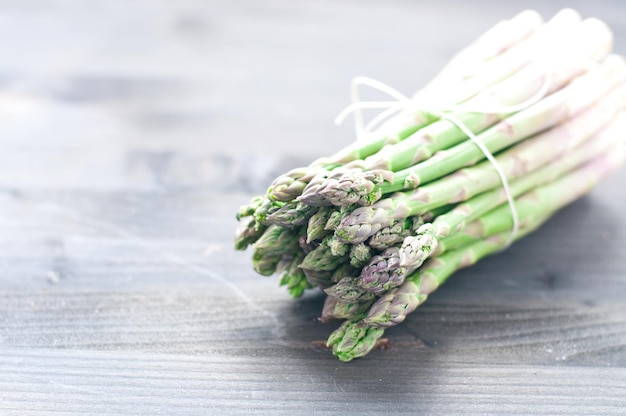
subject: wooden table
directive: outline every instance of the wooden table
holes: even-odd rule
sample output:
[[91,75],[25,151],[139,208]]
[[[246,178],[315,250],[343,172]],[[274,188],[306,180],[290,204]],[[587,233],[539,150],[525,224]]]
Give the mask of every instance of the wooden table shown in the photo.
[[147,415],[298,414],[551,414],[626,414],[626,213],[626,169],[601,184],[592,194],[568,207],[536,233],[502,253],[456,275],[403,324],[386,332],[392,347],[346,365],[318,346],[336,326],[317,321],[324,297],[317,290],[294,302],[273,278],[260,277],[251,270],[250,253],[233,251],[234,211],[280,173],[338,149],[354,139],[351,125],[335,127],[331,120],[348,102],[348,83],[353,76],[368,75],[409,94],[429,80],[451,55],[500,19],[510,17],[523,7],[536,7],[546,18],[567,3],[586,16],[597,16],[614,27],[617,53],[626,54],[626,5],[615,1],[537,3],[439,1],[434,3],[331,1],[300,3],[282,1],[162,2],[101,1],[1,2],[0,11],[1,56],[0,127],[0,415],[143,414]]

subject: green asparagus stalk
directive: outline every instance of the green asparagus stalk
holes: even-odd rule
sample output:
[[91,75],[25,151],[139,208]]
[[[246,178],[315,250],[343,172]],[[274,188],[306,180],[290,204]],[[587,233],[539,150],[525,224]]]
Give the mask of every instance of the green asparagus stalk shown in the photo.
[[259,274],[265,276],[270,276],[276,272],[278,265],[282,258],[282,255],[278,254],[263,254],[258,252],[254,252],[252,257],[252,261],[253,269]]
[[283,255],[298,252],[300,247],[299,240],[302,233],[301,229],[287,228],[275,225],[270,225],[254,245],[254,251],[260,255]]
[[[431,259],[423,269],[410,276],[400,287],[392,289],[386,293],[373,304],[362,323],[372,327],[385,328],[396,325],[403,321],[408,314],[412,312],[427,299],[427,296],[433,292],[455,272],[462,268],[470,266],[486,256],[505,248],[508,240],[508,233],[504,232],[476,242],[457,250],[449,251],[436,258]],[[520,237],[531,231],[530,229],[521,229],[518,235]]]
[[[464,169],[451,176],[432,183],[415,190],[396,193],[370,206],[357,208],[349,215],[343,218],[335,232],[341,240],[354,243],[363,241],[382,228],[390,225],[392,221],[415,215],[441,205],[465,200],[477,193],[500,186],[500,179],[490,163],[485,162],[476,166]],[[517,162],[518,152],[528,158],[527,164],[532,165],[533,169],[558,155],[558,149],[553,148],[551,152],[535,155],[533,149],[546,147],[545,143],[563,134],[574,138],[575,143],[579,143],[591,136],[599,128],[597,120],[604,122],[611,117],[623,106],[624,96],[624,88],[619,88],[597,104],[566,122],[531,140],[527,146],[515,146],[511,150],[496,158],[504,173],[510,178],[518,177],[526,173],[524,166]],[[580,130],[580,134],[570,131],[574,127]],[[448,160],[441,160],[442,166]],[[427,164],[434,159],[423,162]]]
[[322,207],[314,214],[310,217],[308,221],[306,239],[307,243],[310,243],[314,241],[320,241],[331,233],[330,231],[325,229],[325,227],[328,221],[330,216],[333,212],[332,208],[328,207]]
[[328,231],[335,231],[341,222],[341,221],[345,216],[353,211],[356,207],[356,205],[346,205],[332,211],[324,228]]
[[316,166],[313,164],[307,167],[299,167],[291,170],[281,175],[274,180],[267,191],[267,193],[272,200],[288,202],[301,194],[303,190],[313,177],[320,173],[323,173],[338,166],[329,162],[328,165]]
[[[346,263],[341,265],[336,269],[332,273],[331,279],[333,284],[338,282],[342,279],[346,277],[350,277],[358,275],[359,269],[351,264]],[[324,289],[330,286],[324,286],[323,289]]]
[[302,269],[310,271],[333,271],[346,261],[346,256],[336,256],[332,254],[331,248],[328,243],[328,240],[323,240],[317,248],[307,254],[300,265]]
[[321,315],[319,319],[322,323],[327,323],[335,320],[346,319],[355,321],[364,318],[375,299],[368,301],[344,301],[332,296],[327,296],[324,303]]
[[288,291],[293,298],[297,298],[303,295],[304,291],[313,287],[307,280],[306,276],[302,270],[298,267],[302,260],[303,254],[298,255],[298,256],[287,259],[281,271],[279,266],[277,272],[281,275],[279,283],[280,286],[286,286]]
[[333,170],[338,168],[351,161],[363,159],[377,152],[385,146],[402,140],[411,135],[424,126],[436,120],[436,115],[424,113],[423,117],[416,121],[415,125],[403,128],[395,134],[389,135],[366,141],[360,140],[354,142],[330,157],[318,160],[308,167],[302,167],[294,169],[276,178],[269,187],[267,193],[271,200],[286,202],[291,201],[301,195],[303,191],[315,177],[324,178],[331,174]]
[[256,196],[247,204],[245,204],[240,207],[236,215],[236,219],[239,221],[246,217],[253,216],[258,208],[263,204],[265,200],[265,196]]
[[393,287],[399,286],[404,280],[404,276],[400,268],[400,264],[399,247],[391,247],[379,254],[374,256],[366,266],[362,270],[359,278],[357,281],[359,286],[364,290],[376,295],[379,295]]
[[369,246],[375,249],[382,251],[388,248],[401,244],[404,238],[414,234],[421,225],[425,222],[422,216],[412,216],[407,218],[393,221],[389,226],[382,228],[374,234],[373,234],[369,240]]
[[445,205],[434,209],[427,213],[409,217],[398,220],[393,220],[389,226],[382,228],[371,236],[367,242],[370,247],[379,251],[383,251],[388,248],[401,244],[404,239],[410,235],[414,235],[421,225],[432,220],[445,213],[451,210],[451,205]]
[[501,249],[506,243],[506,236],[504,232],[501,236],[485,239],[454,251],[447,252],[441,256],[430,260],[424,269],[417,272],[408,279],[402,285],[387,292],[371,306],[365,318],[361,318],[357,315],[346,320],[338,329],[332,332],[326,344],[333,347],[333,353],[342,361],[347,362],[366,355],[373,349],[376,340],[382,337],[385,328],[401,323],[409,313],[413,311],[426,300],[428,296],[449,278],[453,273],[461,268],[474,264],[480,259]]
[[368,263],[372,257],[373,254],[372,249],[369,245],[362,243],[350,245],[350,254],[349,252],[350,264],[354,267],[360,269]]
[[245,250],[250,245],[256,242],[263,234],[268,227],[258,223],[253,216],[246,216],[240,220],[235,233],[235,250]]
[[336,236],[332,235],[327,237],[325,241],[327,245],[330,250],[331,255],[337,257],[342,257],[347,255],[350,251],[350,246],[340,240]]
[[268,215],[266,221],[271,224],[279,225],[285,227],[293,227],[306,224],[311,216],[317,211],[317,207],[312,207],[300,202],[291,201],[286,203],[277,210]]
[[[391,255],[391,258],[381,264],[377,264],[374,257],[368,266],[364,267],[360,276],[360,283],[363,288],[376,294],[380,294],[403,283],[406,275],[421,265],[437,248],[438,240],[431,234],[425,232],[414,237],[407,237],[403,242],[402,246],[388,249],[382,254]],[[406,243],[410,239],[411,244]],[[420,231],[424,228],[420,226]]]
[[342,361],[346,362],[356,358],[364,356],[372,350],[384,332],[385,329],[366,325],[361,321],[355,321],[346,320],[338,329],[332,332],[327,341],[327,345],[333,349],[333,353]]
[[333,279],[334,270],[322,270],[302,269],[305,275],[307,280],[312,287],[318,287],[322,289],[333,285],[335,282]]
[[363,290],[358,281],[358,278],[350,277],[349,276],[343,278],[334,285],[325,289],[325,293],[330,296],[346,302],[367,302],[371,301],[375,298],[375,294]]
[[236,218],[239,222],[235,234],[235,250],[244,250],[250,245],[256,242],[264,233],[268,225],[265,221],[266,215],[270,208],[274,209],[264,196],[256,196],[249,203],[241,206],[236,214]]
[[256,209],[253,214],[258,223],[265,225],[271,225],[268,221],[268,217],[282,208],[286,204],[283,202],[270,200],[270,199],[266,197],[262,197],[260,205]]

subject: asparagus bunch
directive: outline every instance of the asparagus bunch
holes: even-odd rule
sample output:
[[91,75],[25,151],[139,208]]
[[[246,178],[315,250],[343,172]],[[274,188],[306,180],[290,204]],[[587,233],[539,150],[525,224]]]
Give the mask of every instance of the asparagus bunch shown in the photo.
[[[275,274],[293,297],[300,297],[307,289],[320,288],[326,295],[320,321],[346,320],[327,340],[339,360],[347,361],[368,354],[387,327],[399,324],[454,272],[504,248],[533,231],[563,207],[590,191],[595,184],[620,167],[626,158],[626,61],[612,52],[612,33],[606,25],[595,18],[584,19],[568,8],[544,23],[536,12],[524,11],[508,21],[500,22],[456,56],[430,83],[418,91],[408,105],[367,136],[334,154],[277,177],[267,191],[239,209],[235,248],[242,251],[251,246],[253,269],[263,276]],[[379,121],[399,108],[390,108],[374,121]]]

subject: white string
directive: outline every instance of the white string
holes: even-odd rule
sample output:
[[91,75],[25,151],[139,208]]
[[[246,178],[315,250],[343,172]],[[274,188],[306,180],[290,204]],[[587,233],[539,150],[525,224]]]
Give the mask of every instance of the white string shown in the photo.
[[440,116],[454,124],[467,135],[470,140],[480,149],[495,169],[500,179],[511,212],[513,224],[505,248],[509,247],[513,242],[519,231],[519,216],[515,205],[514,198],[509,185],[506,175],[494,156],[489,150],[468,127],[454,116],[443,113]]
[[[349,114],[354,113],[355,128],[357,139],[362,139],[380,123],[403,109],[407,108],[413,101],[408,97],[384,83],[368,77],[360,76],[354,78],[351,82],[351,96],[352,104],[339,113],[335,119],[335,124],[341,124]],[[394,98],[396,101],[372,101],[366,102],[360,101],[359,85],[365,85],[380,91]],[[386,109],[365,126],[363,119],[363,112],[360,110],[378,108]]]
[[[513,224],[509,237],[506,243],[505,248],[510,246],[519,232],[519,217],[511,190],[505,173],[491,152],[465,124],[450,113],[457,112],[491,113],[500,114],[514,113],[529,107],[546,96],[552,83],[552,75],[550,71],[546,70],[543,83],[538,91],[528,99],[515,105],[507,106],[483,107],[464,104],[455,104],[432,110],[422,104],[416,99],[411,99],[398,91],[379,81],[366,77],[357,77],[352,80],[351,87],[352,104],[345,108],[335,119],[335,124],[340,124],[350,113],[354,113],[355,127],[357,139],[362,139],[376,126],[400,111],[413,107],[435,115],[452,123],[465,133],[468,137],[481,151],[494,168],[500,179],[511,212]],[[363,85],[371,87],[387,94],[396,99],[396,101],[375,101],[365,102],[361,101],[358,89],[359,85]],[[371,109],[374,108],[386,108],[365,126],[361,109]]]

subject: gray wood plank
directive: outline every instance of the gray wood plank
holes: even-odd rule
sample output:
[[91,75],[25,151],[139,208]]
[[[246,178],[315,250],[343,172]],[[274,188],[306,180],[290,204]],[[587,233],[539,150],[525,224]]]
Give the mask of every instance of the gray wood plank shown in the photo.
[[[162,414],[288,414],[305,412],[309,414],[378,414],[391,411],[395,414],[621,414],[626,403],[623,370],[611,368],[571,368],[521,365],[515,366],[456,364],[452,366],[428,360],[383,361],[384,366],[374,366],[364,360],[345,365],[315,356],[304,357],[211,357],[163,354],[122,354],[115,352],[72,351],[42,349],[29,351],[9,350],[0,359],[0,368],[6,376],[0,381],[0,387],[5,393],[0,400],[0,409],[5,412],[18,411],[22,414]],[[416,365],[410,373],[405,371],[407,365]]]

